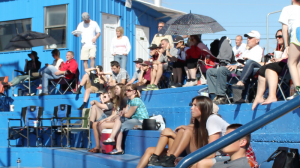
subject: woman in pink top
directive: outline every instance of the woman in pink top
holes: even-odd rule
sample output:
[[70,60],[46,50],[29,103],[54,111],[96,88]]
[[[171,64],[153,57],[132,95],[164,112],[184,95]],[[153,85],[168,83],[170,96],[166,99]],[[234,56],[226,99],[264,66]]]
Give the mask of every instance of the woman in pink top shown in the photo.
[[131,49],[131,46],[128,37],[123,35],[124,33],[124,29],[121,27],[117,27],[116,32],[117,37],[114,37],[112,40],[111,47],[110,49],[111,53],[114,57],[114,61],[120,62],[119,63],[121,68],[125,69],[126,71],[127,57],[127,56]]

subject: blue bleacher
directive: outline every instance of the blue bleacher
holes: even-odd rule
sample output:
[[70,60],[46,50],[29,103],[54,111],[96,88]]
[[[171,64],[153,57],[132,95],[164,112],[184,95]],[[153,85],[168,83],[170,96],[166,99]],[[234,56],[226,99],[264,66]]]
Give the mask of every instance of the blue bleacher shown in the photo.
[[[159,131],[153,131],[131,130],[126,133],[125,140],[125,155],[114,156],[102,154],[95,154],[87,152],[87,150],[79,150],[63,149],[59,147],[53,148],[47,147],[41,148],[27,147],[17,147],[7,148],[7,118],[19,118],[21,107],[31,105],[39,105],[44,107],[44,117],[51,117],[53,112],[53,107],[63,103],[72,105],[72,112],[71,116],[80,116],[81,112],[75,109],[82,104],[83,94],[76,98],[76,95],[69,95],[65,96],[59,95],[50,95],[42,98],[37,96],[29,97],[14,97],[15,112],[0,112],[0,166],[16,166],[16,161],[19,156],[22,161],[22,166],[35,167],[41,166],[46,168],[55,167],[93,167],[97,166],[104,167],[135,167],[138,163],[140,158],[143,154],[147,147],[156,146],[160,133]],[[193,97],[197,95],[197,91],[206,86],[198,86],[194,87],[180,88],[145,92],[142,94],[142,98],[146,105],[150,115],[156,114],[161,114],[165,117],[167,126],[173,129],[180,125],[185,125],[189,123],[190,117],[190,108],[188,105]],[[299,124],[300,110],[296,109],[286,115],[258,130],[252,134],[252,146],[256,154],[257,159],[259,163],[267,159],[268,156],[276,150],[278,146],[285,146],[293,148],[300,148],[299,142],[300,130]],[[276,108],[284,102],[277,102],[270,105],[260,106],[255,111],[251,111],[251,104],[231,105],[220,105],[219,113],[228,123],[240,123],[244,124],[264,114],[271,109]],[[98,100],[97,94],[92,94],[90,100]],[[92,140],[92,147],[96,146],[91,130]],[[265,163],[262,167],[271,167],[271,163]],[[44,142],[49,145],[49,138],[45,137]],[[74,146],[77,142],[74,136],[72,143]],[[32,158],[36,158],[34,163],[33,165]],[[34,143],[34,136],[31,143]]]

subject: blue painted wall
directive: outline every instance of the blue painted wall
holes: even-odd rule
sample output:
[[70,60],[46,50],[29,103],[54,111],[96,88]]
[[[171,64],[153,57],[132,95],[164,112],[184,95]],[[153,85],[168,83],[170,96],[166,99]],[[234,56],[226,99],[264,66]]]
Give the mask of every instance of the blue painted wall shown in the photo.
[[[133,75],[135,69],[132,61],[135,59],[135,25],[145,26],[150,28],[150,43],[155,33],[157,33],[157,26],[159,21],[166,21],[170,18],[165,18],[162,20],[155,20],[155,18],[162,17],[163,15],[137,2],[134,1],[131,9],[125,7],[125,0],[15,0],[3,1],[0,1],[0,9],[11,9],[9,10],[0,10],[0,22],[5,21],[16,20],[30,18],[32,19],[32,31],[44,32],[44,7],[64,4],[68,4],[67,15],[67,48],[63,49],[60,49],[62,59],[66,60],[65,56],[67,51],[71,50],[75,52],[75,58],[79,64],[80,75],[82,76],[84,71],[83,65],[80,59],[80,54],[81,46],[80,39],[73,36],[71,32],[77,28],[77,26],[81,20],[81,14],[84,12],[88,12],[91,19],[97,21],[100,27],[102,24],[101,20],[103,12],[104,13],[120,16],[120,24],[125,30],[124,35],[128,36],[131,43],[132,48],[128,56],[127,69],[130,75]],[[0,69],[0,76],[9,76],[10,81],[12,78],[12,73],[14,69],[23,70],[25,65],[25,59],[28,59],[27,54],[31,51],[12,51],[10,52],[0,52],[0,63],[2,66]],[[34,47],[33,50],[37,51],[43,66],[47,63],[52,63],[53,59],[51,55],[51,50],[44,50],[43,46],[41,47]],[[100,37],[97,42],[97,53],[96,64],[102,64],[102,38]]]

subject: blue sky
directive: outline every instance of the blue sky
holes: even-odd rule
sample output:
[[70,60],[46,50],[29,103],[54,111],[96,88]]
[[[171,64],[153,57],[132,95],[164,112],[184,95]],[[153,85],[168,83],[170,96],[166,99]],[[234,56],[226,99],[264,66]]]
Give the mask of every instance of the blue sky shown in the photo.
[[[203,42],[209,46],[213,39],[219,38],[225,35],[232,39],[232,45],[235,46],[235,38],[238,34],[242,35],[252,30],[258,30],[261,34],[261,40],[260,45],[265,48],[267,44],[266,37],[267,39],[267,33],[266,22],[267,14],[271,12],[282,10],[283,7],[291,4],[291,0],[253,0],[249,1],[233,0],[226,1],[222,0],[162,0],[162,5],[169,8],[178,10],[189,13],[191,11],[193,13],[209,16],[219,22],[226,30],[226,31],[221,32],[213,34],[206,34],[202,36]],[[276,45],[275,34],[278,29],[282,26],[278,21],[280,14],[281,13],[277,13],[269,16],[270,47],[269,51],[273,51]],[[244,39],[244,44],[247,41]]]

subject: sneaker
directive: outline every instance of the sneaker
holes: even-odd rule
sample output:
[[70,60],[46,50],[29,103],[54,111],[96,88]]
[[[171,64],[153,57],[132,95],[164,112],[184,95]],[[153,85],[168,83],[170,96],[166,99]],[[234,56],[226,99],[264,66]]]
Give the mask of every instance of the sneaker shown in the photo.
[[218,98],[216,98],[216,100],[212,102],[215,103],[216,105],[223,104],[227,104],[227,102],[228,102],[226,97],[224,96],[225,97],[221,96],[223,97],[218,96]]
[[153,84],[151,88],[151,90],[159,90],[158,86]]
[[48,93],[41,93],[37,96],[41,96],[50,95]]
[[193,81],[191,81],[190,84],[190,86],[196,86],[197,84],[197,80]]
[[150,84],[146,86],[147,87],[142,89],[143,91],[147,91],[151,89],[152,85]]
[[182,87],[182,84],[180,83],[175,84],[176,87]]
[[176,88],[176,84],[172,84],[171,83],[170,88]]
[[[167,162],[165,161],[169,159],[169,156],[166,155],[159,160],[158,159],[157,157],[157,161],[151,162],[152,165],[150,166],[162,166],[162,163]],[[150,167],[149,163],[150,165],[150,159],[152,156],[149,158],[149,162],[148,164]]]
[[166,161],[161,164],[163,167],[175,167],[175,163],[174,163],[176,159],[176,157],[172,154],[171,154]]
[[192,82],[186,82],[186,84],[181,87],[186,87],[190,86],[190,83]]
[[148,166],[160,166],[161,164],[159,161],[158,156],[154,154],[152,154],[149,159]]
[[294,95],[291,96],[286,98],[287,100],[291,100],[299,95],[299,93],[297,92],[295,92]]

